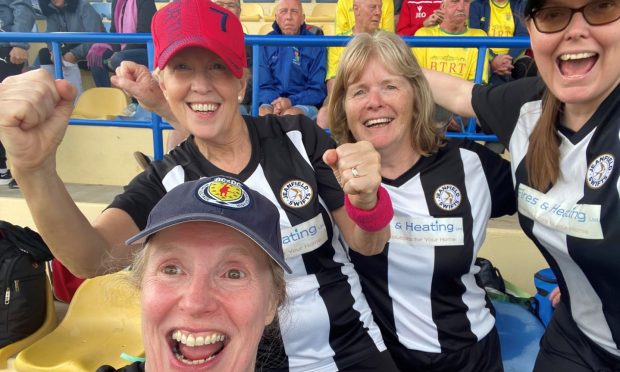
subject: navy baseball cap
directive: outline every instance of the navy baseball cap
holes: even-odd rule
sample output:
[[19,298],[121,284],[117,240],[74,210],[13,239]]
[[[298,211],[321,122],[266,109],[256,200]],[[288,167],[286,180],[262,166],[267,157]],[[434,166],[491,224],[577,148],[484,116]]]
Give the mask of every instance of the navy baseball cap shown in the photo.
[[155,206],[149,215],[146,227],[140,232],[126,241],[126,245],[145,241],[154,234],[164,229],[181,223],[193,221],[205,221],[219,223],[230,227],[242,233],[251,239],[260,247],[281,267],[288,273],[292,272],[284,258],[281,240],[279,213],[277,209],[268,199],[239,181],[230,177],[222,176],[216,176],[183,183],[168,192]]

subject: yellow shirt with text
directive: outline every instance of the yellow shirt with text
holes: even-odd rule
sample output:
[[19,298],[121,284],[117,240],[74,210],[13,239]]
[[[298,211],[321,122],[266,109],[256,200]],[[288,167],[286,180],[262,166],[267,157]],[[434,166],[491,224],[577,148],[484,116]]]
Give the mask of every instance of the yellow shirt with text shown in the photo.
[[[475,77],[478,52],[477,48],[426,48],[414,47],[412,51],[418,62],[422,67],[442,72],[474,82]],[[467,28],[466,32],[455,34],[446,32],[438,26],[420,28],[415,34],[415,36],[488,36],[483,30]],[[485,84],[488,80],[488,53],[485,59],[485,67],[482,80]]]

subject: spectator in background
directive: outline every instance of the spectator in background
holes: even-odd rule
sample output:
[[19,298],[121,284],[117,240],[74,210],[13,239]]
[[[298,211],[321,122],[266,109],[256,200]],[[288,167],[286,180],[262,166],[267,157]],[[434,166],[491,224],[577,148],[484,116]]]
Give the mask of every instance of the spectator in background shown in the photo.
[[[111,87],[109,71],[114,71],[122,61],[127,60],[148,66],[148,56],[145,44],[130,44],[124,43],[111,45],[107,43],[98,43],[93,44],[87,55],[88,66],[90,67],[96,87]],[[156,10],[155,4],[153,0],[114,0],[112,3],[112,21],[110,29],[110,33],[150,33],[151,20]]]
[[[471,6],[469,20],[469,27],[484,30],[489,36],[498,37],[529,36],[527,30],[522,22],[521,17],[523,6],[523,0],[479,0],[473,2]],[[525,49],[521,48],[490,48],[491,60],[490,64],[492,73],[489,82],[495,84],[500,84],[523,76],[512,76],[514,66],[517,61],[528,66],[532,65],[532,60],[529,56],[525,55]],[[536,70],[534,66],[530,71],[527,76],[532,76],[536,74]],[[525,69],[518,69],[519,72]]]
[[443,0],[405,0],[402,4],[399,18],[397,24],[396,32],[400,35],[405,36],[411,36],[415,35],[416,31],[422,27],[432,27],[440,24],[443,18],[443,13],[440,9]]
[[[263,116],[268,114],[285,115],[304,114],[312,119],[316,118],[318,108],[322,103],[326,95],[325,74],[326,48],[322,47],[269,46],[262,47],[259,78],[259,115]],[[273,31],[267,35],[316,35],[305,23],[305,16],[300,0],[280,0],[276,6],[276,19],[273,25]]]
[[[30,32],[34,26],[35,20],[35,13],[29,0],[0,0],[0,32]],[[0,83],[7,77],[21,73],[25,65],[28,61],[28,51],[29,45],[25,43],[15,42],[0,42]],[[9,185],[10,188],[17,188],[17,183],[13,180],[10,172],[8,168],[6,154],[2,143],[0,143],[0,185]]]
[[[350,36],[362,33],[367,33],[372,34],[380,28],[382,13],[381,14],[382,5],[382,0],[353,0],[354,27],[338,36]],[[322,128],[329,128],[329,124],[327,114],[327,105],[338,67],[340,62],[340,58],[345,48],[343,47],[330,47],[328,50],[328,55],[326,79],[327,95],[324,103],[317,116],[317,124]]]
[[[478,52],[478,48],[465,48],[454,47],[450,48],[412,48],[415,56],[421,67],[439,71],[471,81],[475,79]],[[414,36],[488,36],[483,30],[469,28],[467,24],[471,0],[443,0],[440,10],[444,18],[439,25],[430,27],[421,27]],[[437,105],[435,113],[435,120],[446,125],[450,131],[462,131],[464,121]],[[488,82],[488,68],[486,64],[483,73],[483,82]]]
[[[46,19],[46,32],[105,32],[101,17],[87,0],[38,0],[39,8]],[[86,42],[82,43],[61,43],[61,53],[63,60],[63,65],[69,68],[77,70],[77,64],[79,60],[85,60],[92,43]],[[39,52],[38,58],[41,67],[53,65],[53,57],[50,44],[47,48],[42,48]],[[82,91],[81,81],[76,82],[70,81],[75,84],[79,82],[78,93]]]
[[[335,35],[343,35],[351,31],[355,25],[354,4],[356,0],[338,0],[337,5],[335,24]],[[394,32],[395,28],[394,19],[394,0],[384,0],[381,5],[380,20],[379,28],[386,31]]]

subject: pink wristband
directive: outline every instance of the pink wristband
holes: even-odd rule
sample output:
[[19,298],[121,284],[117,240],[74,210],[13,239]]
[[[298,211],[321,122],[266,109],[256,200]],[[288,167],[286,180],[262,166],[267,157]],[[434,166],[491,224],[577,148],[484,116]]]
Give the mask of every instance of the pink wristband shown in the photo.
[[358,208],[352,205],[347,194],[345,194],[345,209],[349,217],[363,230],[369,232],[375,232],[381,230],[390,223],[394,213],[391,200],[387,190],[380,186],[377,192],[377,202],[374,208],[370,210],[366,210]]

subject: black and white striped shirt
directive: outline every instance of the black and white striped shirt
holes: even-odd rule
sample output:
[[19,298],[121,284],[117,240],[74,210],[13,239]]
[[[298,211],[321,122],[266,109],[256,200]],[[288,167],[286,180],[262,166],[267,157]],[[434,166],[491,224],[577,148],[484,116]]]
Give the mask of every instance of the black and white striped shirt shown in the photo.
[[363,288],[389,349],[400,348],[399,355],[406,355],[411,350],[433,353],[452,352],[470,346],[485,337],[493,328],[495,323],[492,306],[488,303],[484,289],[477,284],[474,276],[480,269],[473,263],[485,237],[488,218],[514,213],[516,209],[509,163],[491,151],[473,142],[453,140],[436,154],[421,158],[412,168],[395,180],[383,179],[383,185],[389,192],[396,213],[391,222],[391,238],[382,254],[368,257],[351,252],[351,258],[362,279]]
[[556,133],[560,141],[560,177],[550,190],[544,193],[530,187],[524,161],[529,143],[529,137],[541,114],[541,99],[542,82],[535,78],[521,80],[495,88],[476,86],[473,92],[472,104],[483,126],[494,131],[510,151],[521,226],[538,247],[558,277],[563,302],[567,305],[580,331],[594,343],[613,355],[620,356],[620,252],[620,174],[614,160],[620,156],[620,87],[616,88],[578,132],[573,132],[557,123]]
[[[363,295],[359,278],[349,260],[341,233],[328,212],[344,205],[343,193],[330,168],[322,162],[322,155],[326,149],[334,147],[333,141],[313,122],[303,116],[268,117],[260,118],[244,117],[251,137],[252,153],[250,162],[238,175],[221,170],[205,159],[191,140],[186,141],[132,180],[123,193],[117,197],[110,206],[127,211],[139,227],[144,227],[150,210],[165,193],[181,183],[207,176],[226,175],[237,178],[272,201],[279,209],[283,244],[286,260],[294,273],[286,276],[288,301],[285,310],[279,316],[282,340],[286,355],[281,366],[292,371],[332,371],[352,365],[375,353],[386,350],[379,329],[373,321],[370,309]],[[270,357],[259,353],[257,360],[259,364]]]

